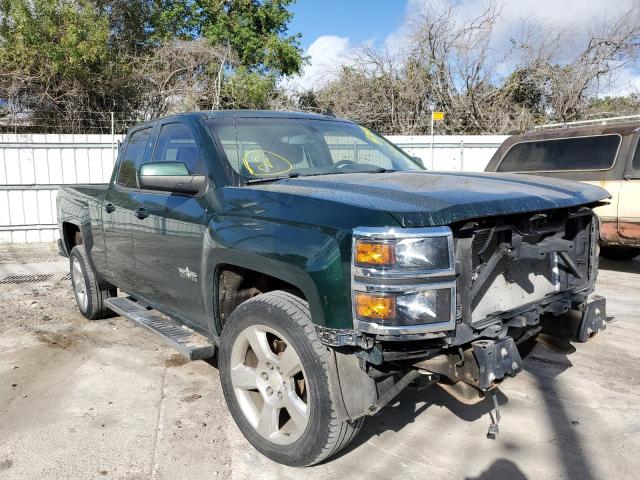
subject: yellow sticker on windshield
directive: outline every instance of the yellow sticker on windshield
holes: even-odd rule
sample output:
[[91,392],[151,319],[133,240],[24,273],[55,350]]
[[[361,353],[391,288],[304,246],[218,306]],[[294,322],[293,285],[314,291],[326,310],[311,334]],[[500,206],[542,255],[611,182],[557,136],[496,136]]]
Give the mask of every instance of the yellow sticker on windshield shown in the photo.
[[377,135],[367,128],[363,126],[360,126],[366,137],[369,140],[376,144],[381,144],[381,140],[380,139]]
[[248,172],[254,176],[272,176],[281,175],[287,173],[293,169],[293,166],[287,159],[280,155],[275,153],[262,150],[251,150],[246,152],[243,159],[243,163]]

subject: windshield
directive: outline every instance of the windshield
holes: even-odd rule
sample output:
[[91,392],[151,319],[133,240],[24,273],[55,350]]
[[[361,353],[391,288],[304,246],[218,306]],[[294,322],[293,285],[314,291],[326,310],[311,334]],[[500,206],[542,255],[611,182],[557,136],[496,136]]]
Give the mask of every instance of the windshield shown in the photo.
[[386,140],[365,127],[346,122],[321,120],[272,118],[236,118],[234,123],[212,119],[208,120],[209,127],[221,144],[231,167],[247,182],[268,180],[296,176],[395,170],[425,170],[419,163]]

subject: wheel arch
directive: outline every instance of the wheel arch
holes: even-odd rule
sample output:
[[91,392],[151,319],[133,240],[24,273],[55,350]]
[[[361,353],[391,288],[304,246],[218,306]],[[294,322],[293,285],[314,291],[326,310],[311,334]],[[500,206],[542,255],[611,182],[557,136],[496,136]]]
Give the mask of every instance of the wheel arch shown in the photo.
[[261,257],[238,252],[238,256],[227,253],[225,261],[217,262],[204,271],[209,272],[204,278],[203,286],[205,298],[205,307],[210,319],[211,336],[215,338],[220,336],[226,320],[233,310],[245,301],[257,295],[277,290],[285,290],[306,301],[309,305],[314,323],[324,325],[325,317],[319,293],[314,282],[308,274],[285,263],[269,261]]
[[64,247],[68,256],[74,246],[82,243],[82,233],[80,227],[77,223],[68,221],[63,221],[61,235]]
[[350,256],[351,232],[322,229],[298,224],[280,223],[254,217],[250,221],[244,217],[228,216],[214,217],[210,221],[203,242],[203,255],[201,261],[201,293],[204,299],[205,314],[210,335],[214,339],[220,336],[222,324],[216,314],[219,283],[219,273],[221,269],[242,269],[258,276],[271,278],[285,290],[297,292],[308,302],[314,324],[334,328],[350,328],[352,324],[350,296],[349,292],[350,270],[344,259]]

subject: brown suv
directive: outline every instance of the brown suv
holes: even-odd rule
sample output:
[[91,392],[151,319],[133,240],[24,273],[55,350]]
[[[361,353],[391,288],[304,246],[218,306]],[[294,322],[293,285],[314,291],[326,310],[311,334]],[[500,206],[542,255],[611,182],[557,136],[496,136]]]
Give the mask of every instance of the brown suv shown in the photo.
[[632,259],[640,253],[640,121],[583,126],[568,126],[559,128],[543,129],[511,137],[504,142],[494,155],[484,171],[491,172],[513,172],[555,177],[580,181],[603,187],[609,191],[612,197],[609,204],[595,208],[601,222],[600,238],[603,256],[619,260]]

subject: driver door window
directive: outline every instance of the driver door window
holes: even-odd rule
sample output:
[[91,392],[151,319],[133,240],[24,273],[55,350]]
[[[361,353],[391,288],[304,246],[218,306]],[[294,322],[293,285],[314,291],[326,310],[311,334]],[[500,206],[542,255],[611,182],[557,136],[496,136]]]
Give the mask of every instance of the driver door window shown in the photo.
[[158,137],[153,157],[150,162],[180,162],[185,164],[190,174],[195,175],[205,174],[204,165],[195,139],[189,128],[185,124],[179,123],[170,123],[162,126]]

